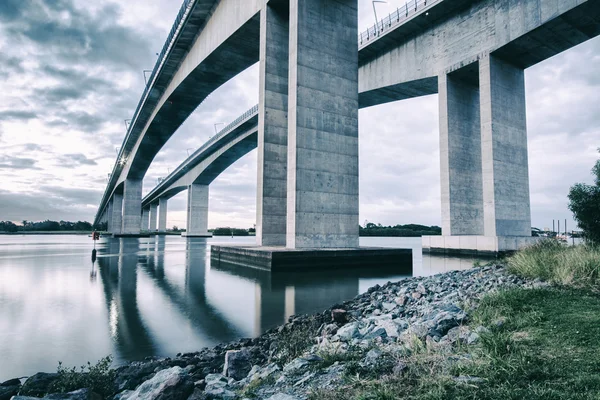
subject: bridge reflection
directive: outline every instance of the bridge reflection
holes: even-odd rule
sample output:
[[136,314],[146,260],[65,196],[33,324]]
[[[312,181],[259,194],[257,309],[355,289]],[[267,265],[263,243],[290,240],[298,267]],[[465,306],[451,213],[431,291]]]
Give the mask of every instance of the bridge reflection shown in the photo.
[[[115,357],[124,361],[139,360],[149,356],[172,356],[173,351],[185,352],[243,337],[255,336],[284,322],[290,315],[317,312],[354,297],[376,280],[384,281],[410,275],[411,268],[398,270],[366,270],[271,273],[221,263],[218,267],[210,265],[209,246],[206,239],[196,238],[184,239],[158,236],[150,239],[119,238],[109,240],[98,252],[98,274],[104,293],[110,334],[113,340]],[[179,327],[169,321],[183,321]]]

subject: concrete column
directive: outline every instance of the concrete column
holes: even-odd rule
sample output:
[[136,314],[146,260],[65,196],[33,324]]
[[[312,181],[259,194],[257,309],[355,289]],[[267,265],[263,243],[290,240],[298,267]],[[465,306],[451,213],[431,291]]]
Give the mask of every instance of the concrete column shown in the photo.
[[287,220],[286,246],[290,248],[343,248],[358,247],[359,206],[358,187],[358,89],[357,0],[290,0],[290,47],[288,115],[288,143]]
[[456,235],[483,235],[483,214],[480,117],[479,108],[479,92],[477,63],[473,66],[448,74],[443,73],[438,77],[439,99],[441,187],[442,215],[442,232],[443,236]]
[[120,234],[122,231],[122,217],[123,199],[123,195],[119,193],[113,194],[112,207],[111,219],[112,223],[111,228],[111,233],[116,234]]
[[127,179],[124,184],[123,205],[123,215],[122,234],[129,235],[136,235],[140,233],[141,215],[142,183],[142,179]]
[[112,223],[113,205],[113,199],[110,199],[107,206],[107,217],[106,215],[107,221],[107,231],[111,233],[112,233]]
[[167,222],[167,211],[168,199],[166,198],[160,198],[159,201],[159,206],[158,227],[158,232],[162,233],[166,232]]
[[148,228],[150,232],[155,232],[157,229],[158,206],[158,205],[159,204],[155,203],[150,205],[149,226],[149,228]]
[[260,57],[259,108],[258,152],[257,224],[256,233],[258,245],[271,246],[285,246],[286,235],[287,145],[287,108],[288,86],[289,14],[288,9],[280,9],[268,2],[261,11]]
[[149,209],[149,207],[142,209],[141,226],[141,230],[144,231],[148,231],[149,229],[150,207]]
[[530,198],[529,187],[524,71],[491,55],[483,57],[479,62],[480,97],[483,186],[484,228],[485,236],[531,236]]
[[186,236],[209,236],[208,229],[208,212],[209,190],[209,185],[191,184],[188,189],[187,225],[186,232]]

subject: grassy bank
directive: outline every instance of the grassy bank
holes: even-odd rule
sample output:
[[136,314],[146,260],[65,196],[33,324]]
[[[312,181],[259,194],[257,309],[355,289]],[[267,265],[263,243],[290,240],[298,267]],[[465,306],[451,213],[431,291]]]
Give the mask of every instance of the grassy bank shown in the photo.
[[540,242],[515,254],[507,259],[507,266],[512,273],[529,278],[539,278],[554,283],[568,285],[572,284],[579,285],[594,285],[598,283],[600,271],[600,247],[591,245],[567,246],[551,238]]
[[473,314],[472,325],[488,328],[477,345],[453,347],[450,354],[432,344],[418,343],[403,352],[390,355],[406,363],[406,369],[398,373],[389,371],[374,379],[365,372],[354,375],[348,374],[345,386],[332,390],[323,390],[312,393],[310,400],[321,400],[465,399],[598,399],[600,391],[600,341],[600,297],[585,289],[549,288],[532,290],[516,289],[488,296]]
[[389,354],[396,361],[392,365],[402,362],[407,367],[400,371],[382,368],[376,375],[369,371],[348,369],[345,386],[330,390],[321,390],[311,393],[310,400],[319,400],[466,399],[562,399],[600,399],[600,299],[597,288],[600,266],[600,248],[591,246],[568,247],[553,240],[541,242],[505,260],[511,272],[525,277],[542,279],[559,285],[537,289],[513,289],[486,296],[477,308],[471,311],[470,328],[482,327],[479,341],[473,345],[459,344],[451,347],[415,340],[412,345]]

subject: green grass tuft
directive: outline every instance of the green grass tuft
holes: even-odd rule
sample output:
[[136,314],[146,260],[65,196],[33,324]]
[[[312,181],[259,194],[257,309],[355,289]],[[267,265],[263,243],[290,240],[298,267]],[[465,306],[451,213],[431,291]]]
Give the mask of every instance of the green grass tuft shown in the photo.
[[510,272],[529,278],[538,278],[559,284],[566,284],[591,285],[597,284],[600,276],[600,247],[591,245],[568,246],[553,239],[546,239],[516,253],[507,259],[507,265]]

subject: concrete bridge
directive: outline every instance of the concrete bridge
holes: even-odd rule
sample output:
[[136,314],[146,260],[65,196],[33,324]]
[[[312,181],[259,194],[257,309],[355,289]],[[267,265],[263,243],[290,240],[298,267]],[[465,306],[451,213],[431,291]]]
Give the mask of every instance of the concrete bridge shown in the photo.
[[[257,244],[293,248],[358,247],[358,108],[430,94],[439,93],[443,237],[425,239],[425,247],[504,250],[523,245],[531,234],[524,80],[524,69],[600,34],[600,0],[414,0],[359,36],[357,28],[357,0],[185,0],[136,111],[96,216],[96,222],[107,221],[114,234],[138,235],[142,224],[142,179],[154,157],[179,126],[212,91],[257,61],[260,65],[259,106],[244,128],[226,133],[203,146],[204,156],[177,169],[181,173],[143,199],[150,226],[156,217],[156,205],[183,188],[189,188],[188,225],[191,234],[204,234],[209,183],[238,157],[248,152],[255,139],[258,149]],[[158,230],[165,228],[166,214],[162,211]]]

